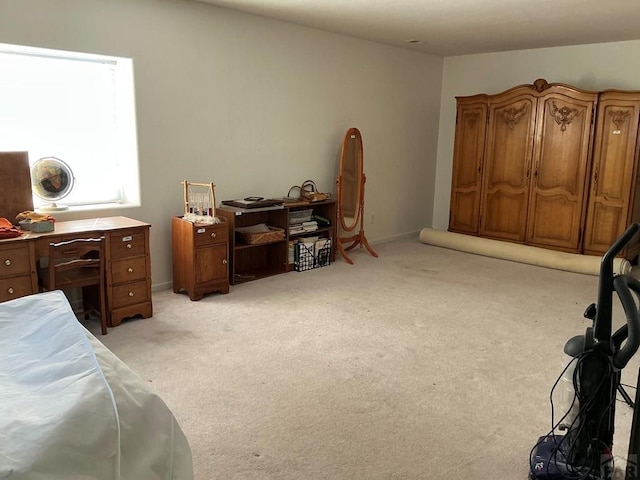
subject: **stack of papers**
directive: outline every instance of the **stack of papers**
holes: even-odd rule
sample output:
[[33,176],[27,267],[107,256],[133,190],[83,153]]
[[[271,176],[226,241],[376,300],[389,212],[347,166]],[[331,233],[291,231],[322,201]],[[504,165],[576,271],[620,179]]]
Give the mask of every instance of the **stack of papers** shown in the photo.
[[304,232],[312,232],[317,230],[318,228],[318,223],[315,221],[310,221],[306,222],[302,222],[302,228]]

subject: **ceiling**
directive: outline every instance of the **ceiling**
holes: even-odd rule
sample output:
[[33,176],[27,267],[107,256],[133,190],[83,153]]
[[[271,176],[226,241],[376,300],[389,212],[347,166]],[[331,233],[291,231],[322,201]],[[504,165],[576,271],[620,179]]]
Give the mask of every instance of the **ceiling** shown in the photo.
[[443,56],[609,42],[640,39],[640,0],[197,0],[202,2],[288,22]]

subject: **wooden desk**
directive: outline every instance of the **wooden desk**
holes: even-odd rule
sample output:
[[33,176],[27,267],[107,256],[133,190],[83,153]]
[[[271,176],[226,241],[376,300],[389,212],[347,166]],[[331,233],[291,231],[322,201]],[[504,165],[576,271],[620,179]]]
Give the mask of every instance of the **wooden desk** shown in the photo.
[[105,235],[106,267],[106,300],[109,326],[118,326],[124,318],[139,315],[149,319],[152,315],[151,281],[149,239],[150,224],[120,216],[71,221],[55,222],[55,231],[43,233],[26,232],[22,236],[10,239],[0,240],[0,302],[39,292],[37,270],[39,258],[48,256],[48,243],[69,240],[73,238],[86,238]]

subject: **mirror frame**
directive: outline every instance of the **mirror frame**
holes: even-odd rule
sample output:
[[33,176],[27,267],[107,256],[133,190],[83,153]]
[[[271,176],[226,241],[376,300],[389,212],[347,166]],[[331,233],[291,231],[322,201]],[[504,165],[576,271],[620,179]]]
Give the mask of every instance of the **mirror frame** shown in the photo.
[[[360,131],[354,127],[348,129],[344,137],[341,150],[337,197],[338,205],[338,214],[340,218],[341,226],[344,231],[350,232],[356,229],[362,217],[362,206],[364,177],[363,168],[363,150],[362,137]],[[355,163],[355,173],[354,178],[355,184],[354,215],[351,225],[347,224],[343,213],[344,187],[345,176],[344,173],[349,160]],[[349,146],[353,138],[356,143],[355,148],[355,157],[352,161],[349,157],[351,153]]]
[[[354,127],[348,129],[343,139],[340,160],[340,168],[337,180],[337,215],[340,219],[341,230],[351,236],[341,236],[339,230],[337,233],[337,246],[338,250],[346,262],[353,264],[351,258],[347,255],[347,251],[351,250],[357,246],[364,247],[373,257],[378,257],[378,254],[372,249],[367,240],[364,231],[364,202],[366,177],[364,171],[363,144],[360,131]],[[355,152],[356,173],[353,180],[356,182],[355,191],[355,210],[352,224],[347,224],[343,213],[344,179],[345,165],[347,157],[350,153],[348,150],[348,144],[355,138],[356,143]],[[349,244],[346,247],[342,244]],[[357,233],[353,231],[357,229]]]

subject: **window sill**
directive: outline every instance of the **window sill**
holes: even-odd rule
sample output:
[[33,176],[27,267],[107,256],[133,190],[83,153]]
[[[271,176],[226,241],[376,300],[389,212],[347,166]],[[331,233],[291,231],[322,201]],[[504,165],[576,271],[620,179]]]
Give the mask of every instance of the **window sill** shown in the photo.
[[105,216],[105,212],[112,210],[118,210],[141,207],[139,204],[127,203],[108,203],[104,204],[80,205],[70,206],[66,209],[62,210],[52,210],[36,208],[35,211],[39,213],[51,215],[57,219],[63,220],[67,217],[73,217],[77,216],[76,214],[96,213],[96,216]]

